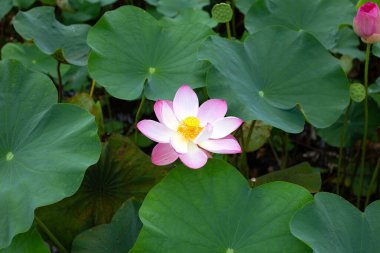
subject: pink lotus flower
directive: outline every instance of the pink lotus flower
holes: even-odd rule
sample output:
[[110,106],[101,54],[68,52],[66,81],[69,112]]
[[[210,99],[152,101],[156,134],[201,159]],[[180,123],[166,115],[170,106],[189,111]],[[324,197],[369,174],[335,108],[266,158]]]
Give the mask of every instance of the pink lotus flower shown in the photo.
[[235,117],[224,117],[227,111],[227,105],[225,101],[220,99],[211,99],[205,102],[199,107],[199,102],[196,94],[188,85],[183,85],[177,92],[174,98],[173,102],[166,100],[158,100],[154,106],[154,110],[159,122],[151,120],[142,120],[137,124],[137,128],[145,135],[152,140],[158,142],[152,152],[152,162],[157,165],[167,165],[179,159],[187,166],[194,169],[200,168],[206,164],[207,160],[211,156],[209,152],[224,154],[232,154],[241,152],[241,147],[235,138],[230,134],[244,122],[240,119]]
[[360,36],[363,42],[370,44],[380,41],[380,19],[379,8],[376,3],[371,2],[367,2],[367,3],[361,6],[358,11],[356,16],[355,16],[353,24],[355,33]]

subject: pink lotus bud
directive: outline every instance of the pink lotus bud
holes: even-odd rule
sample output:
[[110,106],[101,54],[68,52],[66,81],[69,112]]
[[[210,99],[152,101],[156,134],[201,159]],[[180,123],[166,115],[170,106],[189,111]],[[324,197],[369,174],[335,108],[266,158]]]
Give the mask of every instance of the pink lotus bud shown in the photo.
[[367,3],[361,6],[358,11],[356,16],[355,16],[353,24],[355,33],[360,36],[363,42],[371,44],[380,41],[380,17],[379,8],[376,3],[371,2],[367,2]]

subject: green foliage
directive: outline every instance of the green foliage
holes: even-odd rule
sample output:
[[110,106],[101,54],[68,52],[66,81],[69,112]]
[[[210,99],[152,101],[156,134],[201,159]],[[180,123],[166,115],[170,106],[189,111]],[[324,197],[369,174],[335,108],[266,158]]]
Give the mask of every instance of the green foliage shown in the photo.
[[152,5],[157,7],[157,11],[165,15],[170,17],[175,16],[181,11],[185,9],[201,9],[205,6],[209,4],[210,0],[144,0],[148,3]]
[[[159,168],[151,163],[149,157],[136,147],[128,138],[117,135],[110,137],[110,138],[103,148],[102,154],[98,163],[90,167],[87,171],[81,186],[79,190],[72,196],[50,206],[40,208],[37,212],[38,216],[43,220],[66,248],[71,248],[72,241],[78,234],[94,226],[110,222],[112,217],[122,204],[123,202],[132,197],[142,200],[151,187],[157,182],[166,174],[165,170]],[[66,213],[62,218],[62,212]]]
[[50,251],[38,232],[36,226],[32,226],[32,228],[27,232],[20,234],[16,235],[12,243],[9,247],[4,249],[0,249],[0,253],[50,253]]
[[177,252],[185,253],[192,252],[204,253],[215,252],[223,253],[227,252],[246,253],[254,251],[261,252],[281,252],[303,253],[310,252],[308,247],[291,236],[288,224],[293,215],[312,198],[306,189],[295,185],[283,182],[275,182],[251,189],[246,181],[234,167],[223,161],[212,159],[201,170],[190,170],[184,166],[179,166],[174,170],[160,183],[149,192],[140,210],[140,217],[144,225],[136,243],[131,253],[144,252],[144,253]]
[[214,67],[208,74],[207,81],[209,96],[217,98],[223,98],[228,102],[230,113],[246,120],[258,119],[288,132],[295,133],[303,131],[304,117],[313,125],[319,127],[328,127],[334,123],[347,105],[349,101],[347,80],[337,60],[330,55],[315,38],[304,32],[297,32],[281,27],[274,27],[258,32],[247,37],[244,43],[223,39],[214,35],[204,44],[200,52],[200,58],[211,62]]
[[205,71],[203,62],[197,61],[196,53],[200,44],[211,32],[209,27],[199,24],[195,26],[191,24],[183,25],[162,25],[145,11],[135,7],[125,6],[105,14],[95,26],[89,31],[88,42],[93,49],[89,61],[89,71],[91,75],[100,85],[104,86],[111,95],[121,99],[132,100],[139,98],[142,94],[151,100],[164,99],[172,99],[178,88],[185,83],[194,88],[204,86],[203,76]]
[[336,43],[335,47],[330,50],[334,53],[336,53],[344,55],[349,56],[355,59],[364,60],[365,57],[364,52],[359,50],[358,47],[360,44],[360,40],[358,36],[356,35],[352,29],[346,26],[340,28],[337,34],[336,39]]
[[[246,152],[253,152],[259,149],[263,146],[264,146],[268,139],[270,138],[271,134],[272,126],[271,126],[260,121],[249,121],[245,123],[244,123],[242,129],[243,127],[244,138],[246,141],[249,141],[248,145],[246,149]],[[249,140],[248,140],[248,136],[251,125],[252,124],[254,124],[252,132]]]
[[279,25],[284,26],[297,31],[305,31],[315,36],[327,49],[333,49],[336,45],[336,36],[339,26],[343,24],[351,25],[355,14],[355,9],[353,4],[348,0],[322,0],[318,1],[280,0],[257,0],[252,5],[247,13],[245,20],[245,25],[250,34],[260,30],[266,27]]
[[305,162],[295,166],[285,169],[269,173],[265,175],[259,177],[255,179],[254,184],[256,186],[271,182],[279,181],[283,181],[293,183],[302,186],[310,191],[314,193],[320,191],[322,182],[320,172],[312,167],[311,167],[309,163]]
[[138,211],[141,205],[136,202],[131,200],[128,200],[121,206],[112,219],[111,223],[97,226],[82,233],[76,237],[73,243],[73,253],[126,253],[131,249],[135,242],[142,226],[141,222],[138,217]]
[[339,196],[329,193],[319,193],[314,196],[314,201],[308,204],[295,215],[290,225],[292,233],[297,237],[309,245],[315,252],[332,253],[376,253],[380,252],[380,242],[377,238],[380,231],[380,201],[375,202],[366,208],[364,213],[361,212],[348,202]]
[[27,231],[33,222],[34,210],[38,207],[51,204],[73,194],[78,188],[88,166],[96,162],[100,153],[100,146],[94,119],[90,114],[78,107],[66,104],[55,104],[57,99],[55,87],[47,76],[25,69],[21,64],[14,61],[0,62],[0,115],[1,119],[0,124],[0,201],[3,205],[0,205],[0,224],[4,232],[0,233],[0,248],[8,247],[14,235]]
[[74,65],[83,66],[87,65],[87,59],[90,49],[86,42],[86,37],[90,26],[85,24],[67,26],[63,25],[56,20],[53,7],[37,7],[25,12],[19,12],[14,19],[13,24],[17,32],[26,40],[33,40],[37,47],[43,52],[49,55],[54,55],[59,61],[66,62]]
[[[1,48],[1,55],[3,60],[16,60],[22,63],[26,68],[39,72],[47,74],[56,78],[57,74],[56,67],[57,63],[54,58],[41,52],[34,44],[30,44],[26,43],[25,44],[15,43],[8,43]],[[65,64],[61,66],[61,73],[64,74],[69,70],[69,66]]]
[[[358,139],[362,138],[363,134],[364,122],[364,108],[362,103],[353,103],[350,108],[348,112],[347,120],[349,120],[345,133],[346,133],[344,138],[345,140],[343,146],[346,147],[351,147]],[[331,126],[327,128],[318,130],[318,134],[322,137],[322,139],[332,146],[338,147],[340,146],[342,133],[346,116],[343,113],[338,120]],[[378,116],[380,113],[380,109],[376,105],[372,99],[369,99],[369,137],[375,137],[376,135],[375,131],[380,124],[380,119]]]

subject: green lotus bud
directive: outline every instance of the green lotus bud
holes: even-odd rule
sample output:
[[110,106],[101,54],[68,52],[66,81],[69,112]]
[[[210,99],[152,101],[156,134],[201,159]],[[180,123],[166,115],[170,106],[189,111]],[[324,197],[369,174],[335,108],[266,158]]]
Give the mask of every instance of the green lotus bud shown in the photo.
[[350,94],[350,96],[352,100],[359,103],[360,102],[364,100],[366,96],[365,88],[364,85],[363,85],[359,83],[354,83],[350,85],[350,90],[349,88]]
[[226,23],[230,21],[231,21],[233,15],[233,11],[230,5],[226,3],[221,3],[213,6],[211,13],[212,13],[212,18],[218,22],[219,23]]

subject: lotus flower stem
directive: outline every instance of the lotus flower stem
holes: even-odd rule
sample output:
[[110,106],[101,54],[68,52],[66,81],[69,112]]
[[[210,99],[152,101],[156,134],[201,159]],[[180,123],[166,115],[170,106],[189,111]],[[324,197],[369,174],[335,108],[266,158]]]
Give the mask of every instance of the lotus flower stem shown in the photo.
[[139,120],[141,116],[142,109],[145,103],[145,97],[143,93],[142,96],[140,104],[136,113],[134,124],[134,129],[136,129],[135,134],[135,143],[137,140],[137,129],[136,127]]
[[[244,134],[243,130],[242,133],[243,144],[242,142],[243,148],[242,153],[240,159],[240,167],[242,171],[244,165],[243,162],[246,157],[247,150],[249,146],[250,141],[256,121],[252,121],[248,131],[247,137],[244,141]],[[245,174],[248,179],[250,178],[249,172],[249,168],[247,168],[247,169],[244,174]]]
[[361,196],[363,189],[364,172],[365,168],[366,148],[367,143],[368,129],[368,76],[369,64],[370,58],[371,44],[368,43],[366,49],[365,67],[364,76],[365,95],[364,106],[364,110],[365,114],[364,123],[363,138],[361,150],[362,150],[361,156],[360,171],[359,191],[357,201],[357,207],[360,208],[360,204]]
[[271,135],[270,138],[269,137],[268,142],[270,146],[272,152],[276,160],[279,167],[281,167],[281,160],[280,160],[278,155],[273,144],[272,137]]
[[62,81],[61,72],[60,70],[61,62],[58,61],[57,64],[57,68],[56,66],[57,71],[58,87],[58,103],[61,103],[62,102],[63,92]]
[[283,151],[284,155],[282,157],[280,169],[285,169],[287,167],[288,153],[289,134],[286,132],[285,132],[282,139],[283,139]]
[[367,190],[366,200],[365,203],[365,208],[369,203],[371,193],[371,189],[373,189],[377,176],[378,177],[380,166],[380,156],[377,161],[377,164],[373,173],[369,186]]
[[59,250],[59,252],[64,253],[69,253],[69,252],[60,242],[54,235],[50,230],[43,222],[42,220],[37,217],[37,215],[35,215],[35,220],[37,224],[39,227],[51,241]]
[[352,102],[351,104],[351,99],[350,102],[347,108],[346,109],[344,116],[343,128],[342,129],[340,139],[339,153],[338,164],[337,174],[336,187],[336,192],[339,196],[340,192],[340,186],[342,175],[342,167],[343,155],[343,151],[345,144],[346,138],[346,134],[348,123],[348,116]]
[[95,85],[96,81],[94,80],[92,80],[90,92],[89,96],[92,97],[93,97],[94,89],[95,89]]
[[231,33],[230,22],[228,22],[226,23],[226,27],[227,35],[228,39],[231,39],[232,35],[231,37]]

